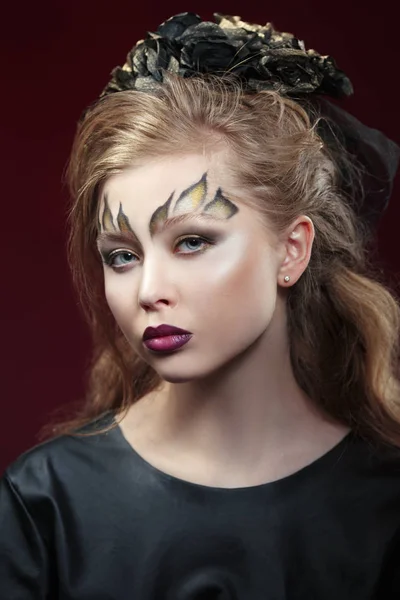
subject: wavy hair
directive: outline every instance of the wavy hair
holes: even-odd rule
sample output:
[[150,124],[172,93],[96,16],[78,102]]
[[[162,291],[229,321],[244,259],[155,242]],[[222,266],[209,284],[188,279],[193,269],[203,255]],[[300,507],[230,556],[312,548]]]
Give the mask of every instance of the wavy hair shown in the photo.
[[352,172],[354,191],[359,184],[359,173],[342,148],[327,149],[318,133],[319,115],[313,115],[298,103],[274,91],[247,93],[231,78],[206,76],[186,79],[167,74],[152,94],[139,91],[120,92],[103,97],[90,108],[78,126],[67,173],[72,200],[69,216],[68,254],[74,282],[93,337],[93,355],[89,370],[86,396],[71,416],[48,428],[52,435],[70,433],[111,409],[122,412],[161,383],[159,375],[132,350],[116,323],[106,303],[103,287],[103,268],[95,246],[99,190],[109,177],[148,159],[190,153],[195,149],[212,154],[217,145],[230,153],[229,174],[276,233],[283,231],[301,214],[307,215],[314,223],[315,237],[309,264],[299,280],[287,290],[287,313],[292,368],[298,384],[316,405],[366,438],[400,446],[400,402],[399,357],[400,308],[394,292],[383,282],[380,271],[373,265],[369,250],[373,237],[369,229],[356,214],[340,185],[341,175]]

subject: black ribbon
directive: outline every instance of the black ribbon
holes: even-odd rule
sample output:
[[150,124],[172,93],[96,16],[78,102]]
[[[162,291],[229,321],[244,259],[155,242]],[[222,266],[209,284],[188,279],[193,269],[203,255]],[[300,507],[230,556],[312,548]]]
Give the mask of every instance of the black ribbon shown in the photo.
[[[400,147],[379,130],[366,126],[349,113],[325,98],[321,97],[310,97],[307,104],[314,108],[322,117],[317,130],[323,141],[333,153],[335,161],[339,169],[341,180],[339,184],[358,215],[371,226],[375,227],[385,211],[389,203],[400,158]],[[358,189],[348,172],[347,161],[343,161],[343,154],[340,145],[354,158],[361,169],[361,185]]]

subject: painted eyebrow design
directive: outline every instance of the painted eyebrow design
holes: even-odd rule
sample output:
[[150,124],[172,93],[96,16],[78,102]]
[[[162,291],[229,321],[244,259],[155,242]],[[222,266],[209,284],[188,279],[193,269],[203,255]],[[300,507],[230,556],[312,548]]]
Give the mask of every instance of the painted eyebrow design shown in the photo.
[[[178,215],[168,218],[159,225],[157,232],[158,234],[171,228],[179,224],[182,224],[188,222],[207,222],[220,223],[226,220],[222,218],[217,218],[210,214],[204,213],[186,213],[184,214]],[[108,241],[117,242],[125,242],[139,241],[134,232],[126,229],[122,232],[115,231],[111,232],[103,232],[98,235],[96,240],[97,244]]]

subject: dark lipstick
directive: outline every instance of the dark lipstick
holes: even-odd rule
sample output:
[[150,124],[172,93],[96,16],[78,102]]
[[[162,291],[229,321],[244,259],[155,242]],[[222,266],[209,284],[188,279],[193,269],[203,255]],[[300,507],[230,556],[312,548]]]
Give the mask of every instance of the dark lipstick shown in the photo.
[[192,333],[182,329],[168,325],[163,324],[157,327],[147,327],[143,335],[143,342],[145,346],[151,350],[158,352],[169,352],[182,346],[188,342],[192,336]]

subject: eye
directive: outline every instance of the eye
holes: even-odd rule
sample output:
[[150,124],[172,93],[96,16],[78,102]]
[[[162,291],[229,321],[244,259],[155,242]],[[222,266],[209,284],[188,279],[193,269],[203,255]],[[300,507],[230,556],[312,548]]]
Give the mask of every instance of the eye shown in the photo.
[[177,242],[176,248],[184,244],[188,245],[186,246],[189,250],[189,252],[181,252],[178,254],[191,254],[203,252],[210,246],[211,246],[213,242],[199,236],[188,236],[184,238]]
[[117,270],[124,270],[123,268],[132,264],[134,261],[133,259],[137,257],[134,254],[126,250],[116,250],[112,252],[103,256],[103,261],[106,265],[111,267]]

